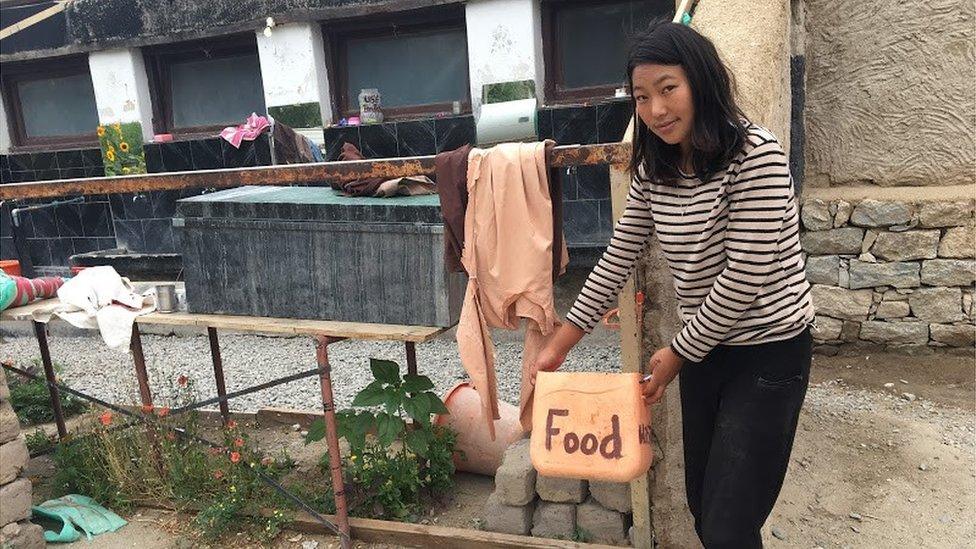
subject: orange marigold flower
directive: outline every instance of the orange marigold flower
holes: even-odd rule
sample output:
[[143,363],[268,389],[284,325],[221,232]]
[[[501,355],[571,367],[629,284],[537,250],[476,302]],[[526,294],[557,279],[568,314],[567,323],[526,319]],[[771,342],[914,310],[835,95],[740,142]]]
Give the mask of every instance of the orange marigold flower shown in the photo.
[[241,457],[240,453],[235,451],[230,453],[230,461],[233,463],[237,463],[240,461]]
[[171,408],[167,407],[160,407],[162,408],[158,409],[157,413],[159,417],[166,417],[169,413]]
[[182,387],[184,387],[188,384],[189,378],[185,375],[180,375],[177,380],[178,385]]
[[107,426],[112,423],[113,415],[109,410],[99,416],[99,420],[103,426]]
[[215,470],[213,473],[213,477],[218,480],[222,478],[224,474],[222,470]]
[[146,414],[152,413],[153,409],[153,405],[147,404],[146,404],[142,406],[142,411],[145,415]]
[[237,426],[237,422],[231,419],[227,421],[226,426],[227,428],[232,429],[236,428]]
[[235,447],[240,447],[244,446],[245,442],[243,438],[238,437],[234,442]]

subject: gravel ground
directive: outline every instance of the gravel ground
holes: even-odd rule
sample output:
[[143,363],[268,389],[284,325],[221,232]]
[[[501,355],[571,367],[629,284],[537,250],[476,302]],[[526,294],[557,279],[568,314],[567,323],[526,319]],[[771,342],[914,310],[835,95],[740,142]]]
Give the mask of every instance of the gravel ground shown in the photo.
[[[131,358],[128,353],[109,349],[96,337],[55,337],[50,338],[52,360],[62,367],[59,376],[69,387],[115,403],[138,403],[138,391]],[[315,367],[315,350],[310,338],[289,338],[226,334],[220,340],[227,390],[233,391]],[[157,406],[166,403],[174,393],[177,378],[183,374],[193,379],[200,399],[216,396],[208,340],[205,336],[157,336],[144,334],[142,338],[152,390]],[[399,363],[404,374],[407,367],[403,343],[354,341],[348,340],[329,346],[330,361],[333,367],[332,379],[338,409],[348,407],[356,393],[372,380],[369,358],[391,359]],[[321,400],[317,378],[311,377],[229,400],[230,410],[252,412],[265,407],[316,410]],[[456,341],[446,333],[437,339],[417,346],[418,371],[430,378],[441,395],[466,376],[460,362]],[[619,345],[597,340],[588,344],[585,340],[571,352],[563,367],[564,371],[614,371],[619,369]],[[522,344],[501,341],[495,346],[500,398],[514,404],[518,403]],[[37,344],[33,337],[5,337],[0,356],[24,368],[39,359]]]

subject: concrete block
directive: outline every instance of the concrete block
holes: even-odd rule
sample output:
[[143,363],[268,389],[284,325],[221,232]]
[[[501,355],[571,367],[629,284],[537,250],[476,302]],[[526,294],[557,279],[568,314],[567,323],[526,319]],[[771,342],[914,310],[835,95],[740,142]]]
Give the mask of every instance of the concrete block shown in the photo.
[[541,499],[550,502],[560,502],[579,503],[585,500],[588,492],[586,480],[549,477],[539,475],[536,481],[535,490]]
[[9,401],[0,403],[0,445],[17,438],[20,433],[20,428],[19,421]]
[[513,506],[526,505],[535,498],[536,473],[531,462],[529,450],[529,439],[523,439],[510,446],[505,453],[502,464],[496,472],[495,477],[495,492],[503,504]]
[[595,500],[605,507],[623,513],[630,513],[632,510],[632,501],[630,483],[616,483],[610,482],[592,481],[589,485],[590,493]]
[[11,523],[0,529],[0,547],[15,549],[42,549],[47,546],[43,536],[43,527],[25,521]]
[[519,535],[528,535],[532,527],[532,521],[535,502],[531,502],[527,505],[517,506],[506,505],[502,502],[497,493],[493,493],[487,499],[484,510],[484,521],[486,530],[496,532]]
[[27,519],[31,516],[32,494],[32,486],[30,480],[22,478],[0,487],[0,524],[7,524]]
[[0,485],[4,485],[16,479],[24,468],[29,460],[29,455],[24,436],[20,435],[15,439],[0,446]]
[[539,537],[563,539],[572,539],[576,526],[576,505],[569,503],[556,503],[541,501],[536,505],[533,517],[532,536]]
[[624,514],[605,508],[591,498],[584,503],[577,506],[577,527],[584,532],[590,542],[613,544],[624,544],[628,543],[626,518]]

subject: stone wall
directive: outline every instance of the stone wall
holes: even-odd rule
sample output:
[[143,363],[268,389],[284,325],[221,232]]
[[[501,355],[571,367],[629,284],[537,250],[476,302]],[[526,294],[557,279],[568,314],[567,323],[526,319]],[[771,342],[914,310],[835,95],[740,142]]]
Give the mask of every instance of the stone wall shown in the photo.
[[28,462],[29,456],[24,436],[20,432],[19,422],[10,402],[10,395],[5,372],[0,371],[0,547],[15,549],[31,549],[45,547],[42,528],[29,522],[32,503],[32,483],[23,473]]
[[630,484],[616,483],[545,477],[538,475],[531,462],[528,439],[523,439],[509,447],[495,476],[495,490],[485,503],[483,525],[486,530],[510,534],[618,545],[631,545],[632,502]]
[[811,198],[803,203],[801,218],[805,231],[800,237],[807,256],[807,272],[817,313],[814,337],[825,352],[833,352],[842,344],[869,343],[884,346],[973,347],[976,328],[974,324],[973,291],[976,278],[976,247],[974,243],[974,200],[880,200],[869,198],[857,200]]

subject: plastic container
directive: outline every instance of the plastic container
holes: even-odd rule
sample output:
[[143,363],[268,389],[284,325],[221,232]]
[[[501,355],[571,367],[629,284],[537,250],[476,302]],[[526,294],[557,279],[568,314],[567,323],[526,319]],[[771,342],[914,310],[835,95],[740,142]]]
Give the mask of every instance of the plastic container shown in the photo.
[[457,470],[493,476],[501,464],[506,449],[514,442],[522,437],[523,433],[519,419],[519,411],[517,407],[505,402],[499,402],[499,419],[495,421],[496,439],[491,440],[482,411],[480,397],[470,382],[461,382],[445,393],[443,401],[451,414],[435,416],[434,424],[452,428],[457,434],[456,448],[454,460]]
[[0,270],[7,274],[11,276],[22,276],[22,273],[19,262],[18,260],[0,260]]
[[639,373],[595,373],[541,372],[537,376],[534,397],[530,455],[534,467],[542,476],[617,482],[628,482],[647,472],[652,462],[651,420],[650,409],[642,400]]

